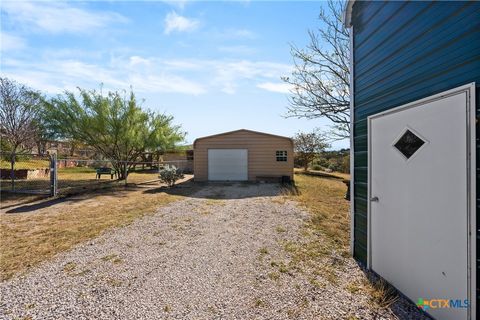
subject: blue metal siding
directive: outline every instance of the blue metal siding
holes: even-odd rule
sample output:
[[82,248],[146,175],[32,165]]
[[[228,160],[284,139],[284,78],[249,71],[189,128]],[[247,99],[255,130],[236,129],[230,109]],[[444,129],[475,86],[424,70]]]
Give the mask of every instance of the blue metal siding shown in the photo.
[[[354,124],[353,130],[354,140],[354,231],[354,257],[366,264],[367,253],[367,116],[399,106],[467,83],[476,82],[477,116],[480,108],[480,2],[372,2],[356,1],[353,8],[352,22],[354,29]],[[479,131],[477,131],[477,172],[480,172],[480,156]],[[477,250],[480,250],[480,231],[477,231]],[[477,193],[477,213],[480,206],[480,198]],[[480,277],[477,275],[477,293],[480,286]],[[477,259],[477,271],[480,270],[480,261]],[[479,173],[476,181],[480,181]],[[476,223],[480,223],[479,216]]]

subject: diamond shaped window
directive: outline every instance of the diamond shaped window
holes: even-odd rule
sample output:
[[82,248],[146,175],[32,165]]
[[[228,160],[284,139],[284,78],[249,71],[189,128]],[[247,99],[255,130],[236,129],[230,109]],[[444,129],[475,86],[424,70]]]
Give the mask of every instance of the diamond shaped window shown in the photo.
[[416,135],[411,131],[407,129],[404,133],[397,141],[394,145],[394,147],[398,150],[408,159],[414,155],[425,143],[425,141]]

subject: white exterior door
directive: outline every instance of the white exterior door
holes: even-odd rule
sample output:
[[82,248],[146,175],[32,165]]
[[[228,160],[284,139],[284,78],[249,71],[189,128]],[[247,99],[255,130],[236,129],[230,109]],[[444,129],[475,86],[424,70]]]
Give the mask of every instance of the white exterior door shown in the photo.
[[244,181],[248,180],[248,149],[208,149],[208,180],[213,181]]
[[431,99],[425,99],[418,103],[395,109],[369,118],[369,219],[370,223],[369,240],[369,260],[371,269],[393,285],[413,301],[439,299],[460,300],[463,307],[440,306],[442,302],[434,302],[427,312],[437,319],[468,319],[471,311],[465,305],[472,302],[471,275],[468,268],[474,265],[471,252],[475,242],[470,239],[469,232],[476,229],[472,226],[473,214],[471,208],[472,187],[469,152],[472,133],[471,129],[470,90],[461,90],[451,94]]

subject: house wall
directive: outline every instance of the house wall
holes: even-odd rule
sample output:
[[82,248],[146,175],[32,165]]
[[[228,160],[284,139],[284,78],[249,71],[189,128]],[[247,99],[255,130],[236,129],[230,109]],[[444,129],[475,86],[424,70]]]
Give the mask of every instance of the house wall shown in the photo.
[[[353,202],[354,220],[353,254],[355,258],[366,264],[367,259],[367,117],[374,114],[472,82],[476,82],[476,107],[478,116],[480,104],[480,2],[370,2],[358,1],[353,4],[352,19],[353,30],[354,118],[353,133],[354,155],[354,198]],[[477,173],[480,168],[477,142]],[[477,225],[477,238],[480,236]],[[480,246],[478,242],[477,251]]]
[[[208,180],[208,149],[248,149],[248,180],[253,181],[257,180],[257,176],[289,176],[293,180],[293,143],[291,139],[282,137],[248,131],[237,131],[235,132],[222,134],[210,137],[202,138],[195,141],[194,146],[194,177],[195,181],[204,181]],[[287,150],[287,162],[276,162],[276,150]]]

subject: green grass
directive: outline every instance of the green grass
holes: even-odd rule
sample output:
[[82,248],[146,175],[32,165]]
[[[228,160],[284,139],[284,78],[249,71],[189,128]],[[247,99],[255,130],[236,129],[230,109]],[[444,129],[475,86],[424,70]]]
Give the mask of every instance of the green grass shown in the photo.
[[[50,164],[50,160],[40,159],[30,159],[28,160],[20,160],[15,162],[15,169],[32,169],[49,168]],[[0,162],[0,169],[11,169],[11,162],[3,159],[1,159]]]
[[96,174],[96,170],[95,168],[87,167],[69,167],[65,168],[61,168],[58,170],[58,174],[66,174],[64,175],[79,173],[91,173]]

